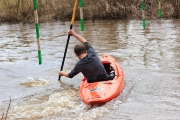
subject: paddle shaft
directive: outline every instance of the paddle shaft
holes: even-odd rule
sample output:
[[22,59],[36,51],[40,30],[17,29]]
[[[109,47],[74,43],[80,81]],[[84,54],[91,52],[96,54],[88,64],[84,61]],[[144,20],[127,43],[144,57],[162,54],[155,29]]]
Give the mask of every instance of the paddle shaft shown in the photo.
[[[64,54],[62,63],[60,71],[64,70],[63,69],[65,59],[66,55],[69,42],[70,38],[70,35],[68,35],[66,46]],[[71,30],[73,26],[73,25],[71,23],[70,28]],[[61,78],[61,77],[60,75],[58,80],[62,79]]]
[[[63,69],[65,59],[66,55],[69,42],[70,38],[70,35],[68,35],[66,46],[64,54],[62,63],[60,71],[64,70]],[[76,8],[78,0],[76,0],[74,4],[73,12],[71,22],[70,29],[72,29],[74,23],[75,15]],[[60,75],[58,80],[60,81],[61,77]]]

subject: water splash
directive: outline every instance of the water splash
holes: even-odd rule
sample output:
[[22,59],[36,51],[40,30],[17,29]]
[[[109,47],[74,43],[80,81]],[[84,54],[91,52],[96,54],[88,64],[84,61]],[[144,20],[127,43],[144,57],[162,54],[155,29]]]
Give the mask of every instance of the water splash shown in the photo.
[[23,86],[28,88],[33,87],[42,86],[51,82],[53,81],[51,81],[46,79],[40,78],[38,78],[28,77],[29,81],[25,82],[22,82],[18,85]]
[[67,120],[76,118],[78,120],[92,120],[96,118],[102,117],[103,115],[111,110],[117,109],[121,101],[115,99],[101,106],[91,106],[84,103],[82,101],[79,96],[79,94],[78,89],[66,86],[64,89],[55,90],[54,89],[52,93],[47,94],[37,95],[37,97],[34,96],[28,99],[27,99],[18,105],[17,104],[11,107],[11,109],[9,113],[9,119],[15,119],[13,120],[20,119],[29,119],[33,120],[42,119],[56,119],[58,120],[59,118]]

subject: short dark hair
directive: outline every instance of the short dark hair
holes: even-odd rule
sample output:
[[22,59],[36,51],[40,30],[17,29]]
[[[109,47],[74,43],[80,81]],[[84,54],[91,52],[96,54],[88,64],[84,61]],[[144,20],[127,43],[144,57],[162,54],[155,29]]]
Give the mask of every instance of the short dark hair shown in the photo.
[[75,44],[74,51],[77,55],[78,56],[84,53],[86,53],[86,49],[85,45],[81,44],[77,44],[76,46]]

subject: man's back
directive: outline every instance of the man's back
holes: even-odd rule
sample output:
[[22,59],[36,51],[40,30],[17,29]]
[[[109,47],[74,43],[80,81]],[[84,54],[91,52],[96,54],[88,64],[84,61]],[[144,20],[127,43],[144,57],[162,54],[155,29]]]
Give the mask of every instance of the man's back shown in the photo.
[[82,72],[84,76],[85,76],[88,81],[89,82],[93,82],[97,81],[97,80],[102,78],[104,79],[108,77],[108,75],[104,68],[104,67],[100,60],[95,51],[88,42],[85,42],[84,44],[86,48],[88,53],[87,54],[84,58],[80,59],[79,63],[78,61],[77,63],[72,71],[69,73],[69,77],[71,78],[80,72]]

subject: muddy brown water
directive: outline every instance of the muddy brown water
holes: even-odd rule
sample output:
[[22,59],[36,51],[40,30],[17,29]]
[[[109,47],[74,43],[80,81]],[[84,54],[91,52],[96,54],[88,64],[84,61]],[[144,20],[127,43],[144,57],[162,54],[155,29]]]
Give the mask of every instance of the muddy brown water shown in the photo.
[[[79,26],[79,22],[76,20],[73,30],[85,37],[95,49],[98,55],[108,54],[114,57],[123,68],[125,75],[125,85],[123,90],[119,96],[111,101],[101,106],[90,106],[83,103],[79,96],[79,90],[78,90],[82,75],[80,74],[72,79],[70,79],[63,77],[61,79],[64,84],[59,84],[57,80],[63,56],[67,38],[67,31],[69,28],[70,22],[61,22],[61,21],[42,23],[40,25],[40,31],[42,58],[42,65],[38,65],[37,50],[37,45],[34,24],[0,24],[0,109],[0,116],[6,112],[9,102],[10,97],[11,99],[11,103],[8,115],[8,119],[13,120],[50,120],[69,120],[73,119],[80,120],[107,120],[111,119],[122,120],[142,120],[146,119],[150,120],[154,119],[163,120],[176,120],[180,119],[180,20],[167,20],[161,19],[157,20],[147,20],[147,30],[142,29],[141,20],[119,20],[97,21],[85,21],[85,31],[80,33]],[[63,70],[70,71],[78,60],[73,53],[73,47],[78,42],[75,38],[71,37]]]

